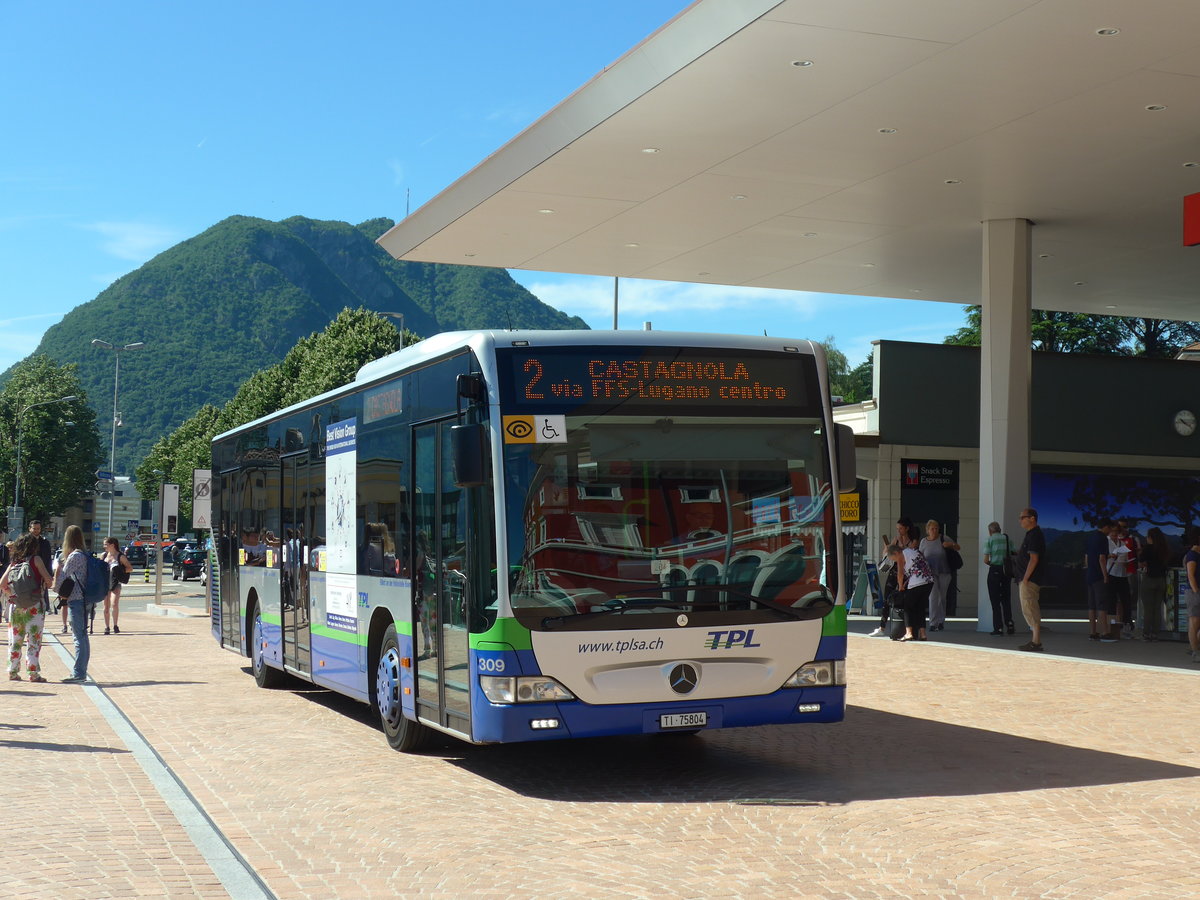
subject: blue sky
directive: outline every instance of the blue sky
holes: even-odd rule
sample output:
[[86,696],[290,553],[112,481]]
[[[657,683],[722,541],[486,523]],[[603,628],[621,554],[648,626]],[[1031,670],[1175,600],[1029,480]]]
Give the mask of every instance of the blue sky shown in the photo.
[[[379,216],[401,219],[408,195],[415,210],[688,5],[684,0],[476,0],[432,2],[355,0],[342,4],[304,0],[208,0],[204,3],[134,0],[113,3],[4,0],[0,5],[0,88],[6,125],[0,147],[0,371],[31,353],[47,327],[159,252],[235,213],[279,220],[293,215],[358,222]],[[620,327],[720,331],[823,339],[831,334],[853,364],[864,359],[874,338],[939,341],[965,321],[959,305],[622,280]],[[603,329],[612,326],[612,279],[514,271],[512,275],[546,302]],[[116,321],[104,338],[115,343],[138,340]]]

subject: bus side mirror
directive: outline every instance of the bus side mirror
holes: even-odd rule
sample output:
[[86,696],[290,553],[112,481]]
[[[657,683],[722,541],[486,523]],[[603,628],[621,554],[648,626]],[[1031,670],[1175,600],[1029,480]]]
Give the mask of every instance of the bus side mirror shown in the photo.
[[488,481],[488,456],[486,439],[487,433],[486,425],[481,423],[450,426],[452,459],[455,483],[458,487],[474,487],[486,485]]
[[854,438],[854,433],[848,425],[842,424],[834,424],[834,443],[837,456],[838,472],[838,492],[844,492],[853,491],[856,486],[856,462]]

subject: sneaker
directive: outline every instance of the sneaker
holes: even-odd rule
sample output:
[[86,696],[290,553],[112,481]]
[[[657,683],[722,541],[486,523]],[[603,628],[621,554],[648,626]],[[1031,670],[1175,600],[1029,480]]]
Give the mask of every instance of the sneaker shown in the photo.
[[990,635],[995,636],[1001,636],[1005,633],[1001,629],[997,629],[990,632]]
[[10,681],[18,681],[18,682],[22,680],[18,673],[10,673],[8,679]]
[[1099,641],[1105,643],[1115,643],[1119,641],[1119,639],[1110,633],[1106,633],[1099,637]]
[[33,675],[28,678],[31,683],[47,683],[47,679],[46,679],[40,675]]
[[104,631],[105,636],[110,634],[110,628],[106,627]]
[[116,635],[120,633],[120,631],[119,627],[114,625],[113,627],[113,631]]
[[1101,637],[1099,633],[1092,632],[1089,636],[1089,640],[1094,641],[1100,641]]
[[75,676],[73,675],[62,679],[62,683],[67,684],[77,684],[86,682],[87,678],[86,676]]
[[1014,625],[1010,624],[1007,627],[1007,635],[1011,636],[1015,635],[1015,629]]
[[1044,646],[1040,643],[1035,643],[1031,641],[1019,646],[1018,649],[1022,651],[1041,652]]
[[873,637],[886,636],[883,627],[877,627],[874,631],[870,632],[868,636]]

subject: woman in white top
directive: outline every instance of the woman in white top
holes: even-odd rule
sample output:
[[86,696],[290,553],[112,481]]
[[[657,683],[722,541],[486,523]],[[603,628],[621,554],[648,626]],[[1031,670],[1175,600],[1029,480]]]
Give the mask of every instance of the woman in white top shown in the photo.
[[900,591],[893,595],[892,604],[903,612],[905,624],[905,636],[893,638],[900,641],[926,640],[926,611],[929,595],[934,583],[934,577],[925,558],[919,550],[894,544],[889,547],[888,552],[896,567]]

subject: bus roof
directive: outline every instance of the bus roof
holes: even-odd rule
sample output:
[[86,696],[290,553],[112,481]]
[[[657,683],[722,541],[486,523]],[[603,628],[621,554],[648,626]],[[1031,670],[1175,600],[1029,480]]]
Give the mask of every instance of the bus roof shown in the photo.
[[214,437],[214,442],[325,400],[334,398],[355,387],[381,380],[393,374],[445,356],[459,349],[470,348],[480,355],[499,346],[512,346],[517,342],[525,342],[530,346],[564,346],[595,347],[603,345],[661,347],[675,346],[787,351],[817,356],[823,361],[823,350],[811,340],[776,337],[671,331],[553,330],[479,330],[440,333],[363,365],[358,371],[354,381],[298,402],[290,406],[231,429]]

